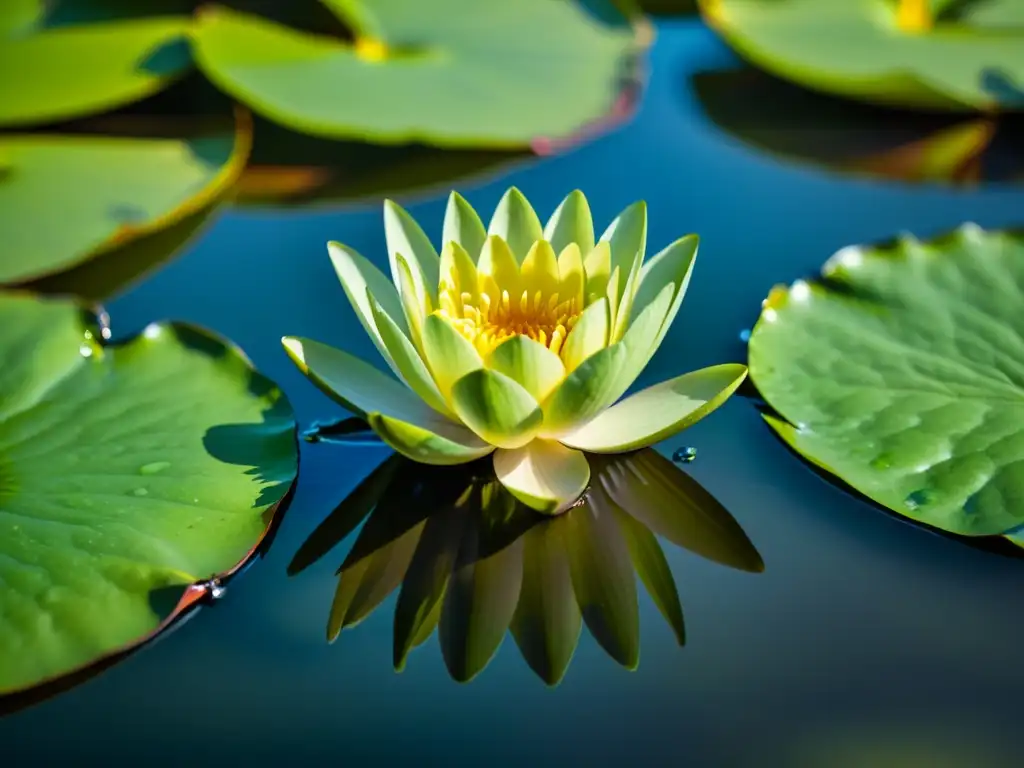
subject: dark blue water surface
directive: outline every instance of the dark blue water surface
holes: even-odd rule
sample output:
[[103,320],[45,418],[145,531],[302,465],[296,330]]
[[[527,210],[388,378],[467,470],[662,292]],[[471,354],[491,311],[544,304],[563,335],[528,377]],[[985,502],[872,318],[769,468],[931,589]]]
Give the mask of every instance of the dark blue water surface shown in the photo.
[[[286,565],[315,526],[388,453],[383,447],[303,444],[298,490],[271,549],[219,601],[163,640],[63,696],[0,720],[1,764],[293,765],[297,764],[572,765],[613,764],[766,766],[982,766],[1015,764],[1024,665],[1019,663],[1023,624],[1024,566],[1017,560],[979,551],[900,522],[824,482],[774,440],[750,401],[739,397],[661,450],[694,445],[700,456],[686,468],[732,512],[764,557],[764,574],[733,571],[666,544],[687,619],[688,643],[681,649],[645,594],[641,597],[642,659],[635,673],[617,666],[585,631],[564,682],[552,690],[531,673],[509,637],[481,676],[464,686],[449,679],[435,640],[416,650],[400,675],[391,666],[393,596],[361,625],[328,646],[325,630],[338,567],[350,541],[297,577],[287,577]],[[635,120],[564,155],[519,165],[503,174],[459,187],[478,210],[489,212],[510,184],[522,188],[544,218],[573,187],[586,191],[599,229],[634,199],[649,203],[651,253],[691,230],[702,235],[700,257],[682,313],[639,383],[643,385],[712,363],[746,360],[739,333],[752,324],[770,286],[810,274],[840,246],[886,238],[906,229],[924,237],[971,220],[989,228],[1020,224],[1024,213],[1021,187],[983,184],[969,191],[847,177],[810,165],[783,162],[732,139],[702,114],[689,82],[690,72],[732,64],[732,54],[696,21],[661,25],[652,55],[649,89]],[[341,239],[383,266],[386,261],[379,201],[353,207],[230,210],[186,253],[109,306],[116,336],[131,335],[153,319],[177,318],[202,324],[236,341],[287,392],[302,425],[344,414],[295,370],[278,343],[284,333],[311,336],[374,359],[326,257],[325,241]],[[447,189],[403,201],[434,237],[439,237]]]

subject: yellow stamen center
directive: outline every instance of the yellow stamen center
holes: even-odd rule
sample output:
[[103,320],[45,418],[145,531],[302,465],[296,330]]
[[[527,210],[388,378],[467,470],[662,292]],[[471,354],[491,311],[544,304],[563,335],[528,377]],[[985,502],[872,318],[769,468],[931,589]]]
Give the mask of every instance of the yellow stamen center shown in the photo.
[[469,292],[464,292],[447,280],[442,280],[439,289],[439,309],[435,312],[452,324],[484,357],[502,342],[516,335],[526,336],[560,354],[565,339],[576,323],[583,308],[579,306],[576,298],[562,300],[558,293],[545,294],[544,290],[525,291],[513,297],[508,290],[499,290],[493,280],[486,281],[491,284],[476,296]]
[[931,30],[934,22],[929,0],[899,0],[896,18],[897,27],[902,31],[909,33],[919,33]]
[[388,56],[388,47],[383,41],[370,37],[360,37],[355,40],[354,47],[354,52],[357,57],[366,62],[379,62],[385,60]]

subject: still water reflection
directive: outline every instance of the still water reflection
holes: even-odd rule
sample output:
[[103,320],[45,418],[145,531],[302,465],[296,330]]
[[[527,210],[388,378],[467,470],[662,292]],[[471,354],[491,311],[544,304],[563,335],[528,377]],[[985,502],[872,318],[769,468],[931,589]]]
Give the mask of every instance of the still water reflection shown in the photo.
[[[332,646],[324,640],[325,614],[336,592],[338,558],[324,557],[289,579],[288,564],[330,510],[387,457],[382,447],[303,445],[300,487],[271,549],[219,602],[163,641],[64,696],[0,721],[5,765],[102,762],[158,765],[289,764],[316,761],[450,765],[665,764],[756,766],[910,765],[997,766],[1016,764],[1019,694],[1024,684],[1018,649],[1024,622],[1018,605],[1024,584],[1020,563],[934,536],[884,515],[822,481],[776,443],[749,402],[736,397],[683,438],[700,456],[686,470],[733,514],[769,566],[755,578],[670,545],[663,549],[691,629],[684,651],[649,596],[637,602],[644,660],[634,673],[623,669],[585,632],[561,685],[546,687],[511,647],[500,648],[484,672],[466,686],[451,681],[443,653],[431,643],[414,652],[401,676],[392,672],[395,595]],[[638,387],[725,359],[744,360],[740,331],[749,328],[770,285],[811,273],[837,248],[910,230],[923,237],[970,220],[992,227],[1020,224],[1024,200],[1019,186],[983,180],[969,191],[851,176],[811,164],[783,162],[735,140],[702,111],[691,74],[735,66],[735,58],[695,21],[660,25],[648,93],[636,120],[603,138],[558,157],[522,164],[461,191],[480,209],[492,208],[507,185],[516,184],[545,215],[574,186],[585,190],[599,222],[641,197],[649,202],[649,244],[655,251],[688,230],[703,236],[696,280],[676,323]],[[340,295],[323,248],[328,239],[341,239],[383,265],[384,244],[378,204],[366,207],[250,208],[229,211],[182,257],[110,305],[115,335],[136,331],[155,318],[171,316],[204,324],[238,341],[259,367],[283,386],[304,425],[342,414],[289,364],[277,341],[284,332],[313,336],[369,357],[374,353]],[[442,221],[445,190],[404,201],[420,221]]]
[[396,670],[404,669],[409,651],[427,641],[437,627],[442,656],[453,680],[470,681],[488,664],[509,629],[527,663],[547,684],[560,682],[575,650],[583,621],[608,656],[631,670],[638,666],[640,651],[637,576],[682,645],[686,636],[676,583],[654,531],[697,554],[742,570],[763,571],[762,559],[733,518],[708,492],[657,452],[649,449],[613,457],[591,456],[592,485],[572,509],[556,518],[542,517],[515,500],[496,479],[489,458],[454,468],[426,467],[394,455],[375,470],[310,534],[288,568],[293,576],[314,563],[366,520],[338,572],[338,581],[327,625],[327,641],[334,642],[342,630],[360,624],[394,590],[399,589],[394,615],[393,662]]

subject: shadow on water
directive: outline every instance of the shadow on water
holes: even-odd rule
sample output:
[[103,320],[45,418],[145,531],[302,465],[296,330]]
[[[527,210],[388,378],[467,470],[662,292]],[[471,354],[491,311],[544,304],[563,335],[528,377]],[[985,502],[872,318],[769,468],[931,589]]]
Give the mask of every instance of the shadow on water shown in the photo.
[[509,630],[530,668],[550,686],[559,683],[570,663],[583,623],[608,655],[627,668],[636,668],[639,657],[639,612],[636,578],[642,582],[681,645],[686,641],[682,610],[674,579],[655,534],[704,558],[744,571],[761,572],[765,564],[733,516],[691,477],[652,449],[611,457],[591,455],[592,483],[580,501],[565,514],[553,517],[540,516],[517,501],[497,482],[489,458],[458,467],[427,467],[394,455],[380,465],[330,513],[298,550],[287,570],[295,576],[323,557],[362,524],[357,538],[341,565],[326,632],[329,643],[370,615],[392,592],[398,591],[393,624],[393,660],[396,671],[404,668],[409,653],[437,631],[442,656],[453,680],[468,681],[484,669]]
[[[974,185],[1024,183],[1024,145],[1020,140],[1022,123],[1019,115],[965,117],[906,112],[861,104],[809,91],[752,68],[696,72],[690,76],[690,84],[703,111],[716,126],[744,144],[777,159],[816,166],[841,175],[894,180],[912,184]],[[1008,88],[992,79],[993,87]]]

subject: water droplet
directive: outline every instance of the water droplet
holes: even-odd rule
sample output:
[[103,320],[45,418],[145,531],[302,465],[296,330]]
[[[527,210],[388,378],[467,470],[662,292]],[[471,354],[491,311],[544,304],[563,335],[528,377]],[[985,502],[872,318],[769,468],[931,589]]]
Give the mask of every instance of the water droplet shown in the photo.
[[81,356],[85,358],[89,358],[93,356],[94,350],[93,346],[87,342],[83,342],[80,346],[79,351]]
[[201,585],[206,591],[209,597],[214,600],[222,598],[226,594],[226,589],[220,581],[221,580],[215,578],[202,583]]
[[922,489],[913,492],[907,496],[904,500],[905,505],[912,511],[918,510],[932,501],[932,495],[926,490]]
[[676,463],[690,463],[695,460],[697,453],[697,448],[687,446],[677,449],[672,456],[672,461]]
[[739,332],[739,340],[743,343],[748,343],[750,339],[751,335],[751,329],[744,329]]
[[133,492],[134,496],[143,497],[148,495],[148,490],[143,487],[138,487]]
[[140,474],[149,475],[156,474],[170,467],[172,463],[165,461],[158,461],[143,465],[139,469]]
[[881,470],[888,469],[892,466],[890,458],[887,454],[881,454],[871,461],[870,465],[872,468]]

